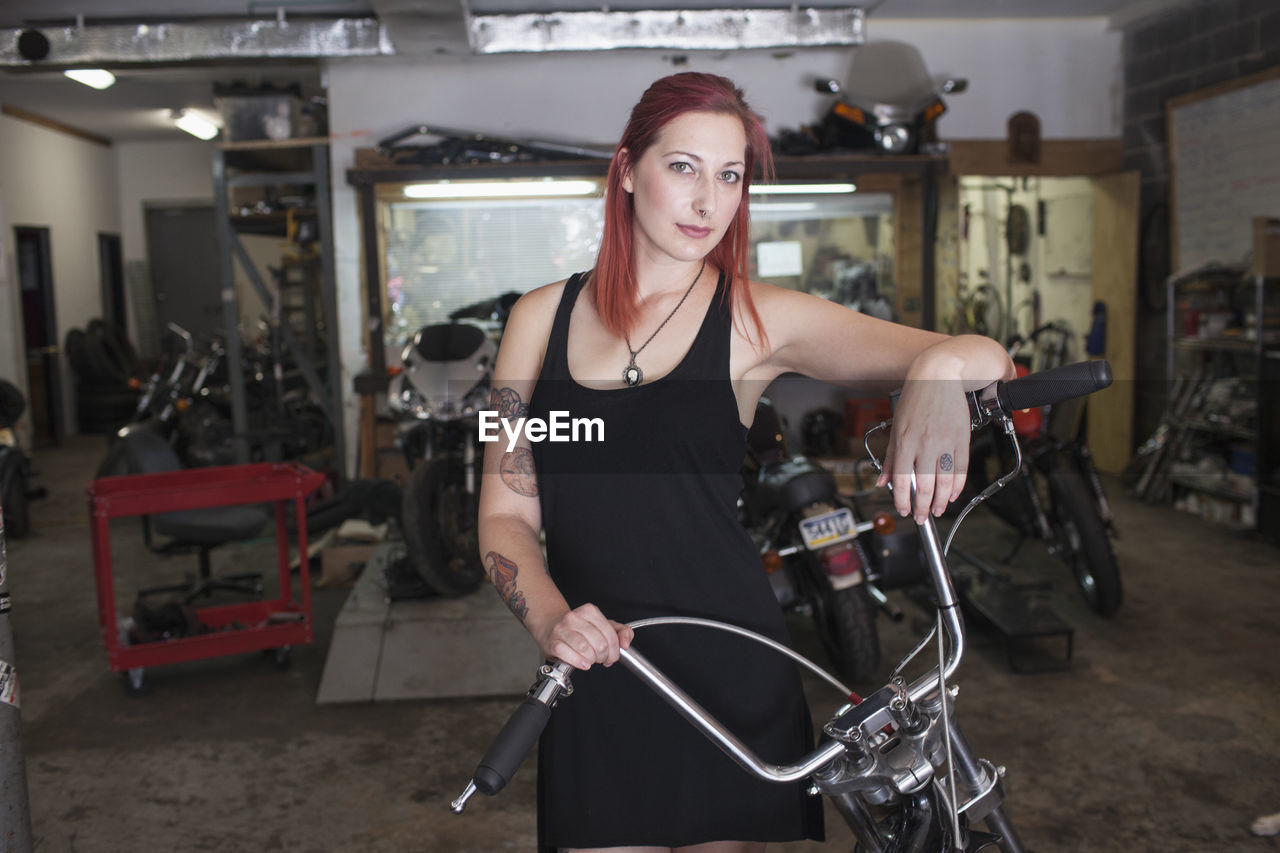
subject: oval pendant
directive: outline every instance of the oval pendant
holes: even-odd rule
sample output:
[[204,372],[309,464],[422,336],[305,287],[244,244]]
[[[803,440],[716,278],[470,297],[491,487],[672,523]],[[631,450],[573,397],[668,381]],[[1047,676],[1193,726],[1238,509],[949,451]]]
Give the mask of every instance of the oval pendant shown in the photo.
[[625,384],[629,387],[633,387],[639,384],[642,379],[642,373],[638,366],[630,365],[624,370],[623,379]]

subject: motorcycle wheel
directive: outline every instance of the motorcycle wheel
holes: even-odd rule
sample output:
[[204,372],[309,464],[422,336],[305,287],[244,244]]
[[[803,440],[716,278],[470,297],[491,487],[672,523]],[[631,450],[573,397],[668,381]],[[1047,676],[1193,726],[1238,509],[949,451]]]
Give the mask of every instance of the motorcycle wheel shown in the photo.
[[414,567],[427,583],[441,596],[458,597],[474,592],[486,577],[479,556],[478,533],[478,494],[469,494],[465,491],[463,466],[455,460],[439,458],[415,466],[404,493],[402,519],[404,536],[409,557]]
[[1082,475],[1074,472],[1060,470],[1049,473],[1048,480],[1053,515],[1063,540],[1075,579],[1087,603],[1101,616],[1111,616],[1120,608],[1123,596],[1119,571],[1108,533]]
[[96,472],[96,478],[125,475],[129,473],[125,441],[112,435],[107,451]]
[[871,680],[880,665],[881,652],[876,624],[877,609],[864,583],[838,590],[831,589],[824,578],[819,578],[819,583],[826,585],[815,597],[816,604],[814,614],[822,644],[836,671],[847,681],[859,683]]
[[0,473],[0,508],[2,508],[4,533],[8,538],[19,539],[28,535],[30,531],[30,518],[27,491],[27,481],[21,459],[6,460]]

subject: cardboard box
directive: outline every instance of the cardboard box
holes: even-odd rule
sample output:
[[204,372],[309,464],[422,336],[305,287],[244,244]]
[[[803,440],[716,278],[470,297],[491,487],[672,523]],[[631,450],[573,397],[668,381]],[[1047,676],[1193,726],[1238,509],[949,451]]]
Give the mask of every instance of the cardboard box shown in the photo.
[[375,542],[367,542],[351,543],[338,540],[321,551],[321,575],[315,584],[318,588],[347,585],[355,581],[379,544]]
[[1252,251],[1253,258],[1252,273],[1257,276],[1280,277],[1280,219],[1272,217],[1254,217]]

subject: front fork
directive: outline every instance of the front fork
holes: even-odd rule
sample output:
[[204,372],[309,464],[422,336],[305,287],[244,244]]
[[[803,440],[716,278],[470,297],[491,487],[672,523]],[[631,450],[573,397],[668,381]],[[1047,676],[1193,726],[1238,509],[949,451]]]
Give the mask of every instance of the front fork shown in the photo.
[[[858,792],[829,793],[832,803],[849,826],[863,853],[951,853],[955,851],[974,853],[994,844],[1004,853],[1026,853],[1022,841],[1003,810],[1005,794],[1003,783],[1004,769],[977,758],[953,716],[949,726],[951,759],[958,792],[957,807],[963,810],[960,826],[961,838],[955,839],[947,803],[947,787],[935,780],[915,792],[899,795],[905,798],[892,825],[877,825]],[[973,831],[967,824],[984,821],[994,835]]]

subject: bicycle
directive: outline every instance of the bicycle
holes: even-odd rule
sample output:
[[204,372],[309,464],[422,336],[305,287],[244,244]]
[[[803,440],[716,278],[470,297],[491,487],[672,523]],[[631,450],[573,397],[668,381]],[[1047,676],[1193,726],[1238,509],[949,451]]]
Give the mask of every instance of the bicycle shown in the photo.
[[[938,609],[935,628],[899,663],[885,686],[862,698],[809,660],[773,640],[732,625],[687,617],[662,617],[631,622],[632,629],[660,625],[687,624],[727,631],[765,644],[811,670],[850,699],[822,727],[826,740],[796,763],[783,766],[767,764],[644,657],[634,646],[621,652],[620,662],[745,770],[768,782],[789,783],[809,779],[811,792],[827,795],[850,828],[861,853],[932,853],[951,850],[972,853],[994,847],[1006,853],[1025,853],[1022,842],[1003,809],[1005,769],[976,756],[955,718],[954,701],[959,689],[949,682],[965,652],[965,626],[945,556],[955,532],[970,510],[1017,475],[1017,466],[988,487],[961,512],[945,544],[932,517],[918,526]],[[462,814],[468,799],[478,791],[491,796],[502,790],[537,741],[557,701],[572,694],[568,664],[549,663],[540,668],[538,679],[482,758],[464,792],[449,805],[455,814]],[[1111,370],[1105,360],[1073,364],[1006,382],[969,394],[972,429],[996,422],[1013,447],[1018,467],[1022,463],[1011,413],[1099,391],[1111,384]],[[938,665],[908,684],[902,672],[937,636]],[[984,821],[987,833],[970,828]],[[874,429],[888,429],[887,420]]]

